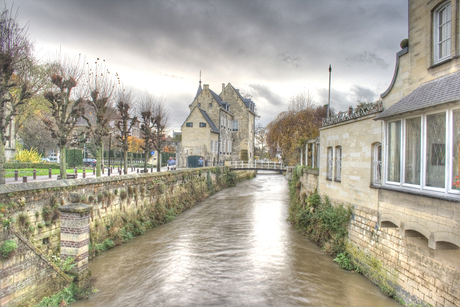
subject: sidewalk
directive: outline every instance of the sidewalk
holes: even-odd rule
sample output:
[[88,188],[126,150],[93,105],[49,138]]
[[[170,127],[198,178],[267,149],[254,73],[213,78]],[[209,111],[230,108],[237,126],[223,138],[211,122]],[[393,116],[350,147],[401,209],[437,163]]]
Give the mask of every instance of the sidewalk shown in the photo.
[[[52,181],[57,180],[57,175],[52,175],[52,179],[47,175],[43,176],[37,176],[35,180],[34,181],[33,176],[27,176],[27,183],[31,182],[35,182]],[[14,177],[10,178],[6,178],[5,181],[6,184],[24,184],[22,176],[18,178],[18,182],[17,180],[16,182]],[[86,178],[93,178],[97,175],[93,175],[93,171],[88,169],[87,171],[86,169]],[[111,177],[114,176],[120,176],[118,173],[118,169],[114,168],[112,174],[111,172]],[[131,171],[131,168],[128,168],[128,174],[133,174],[137,173],[137,168],[133,171]],[[76,179],[83,179],[83,175],[82,173],[78,173],[78,178]],[[161,168],[161,172],[165,172],[167,171],[167,167],[166,166]],[[101,174],[102,177],[107,176],[107,169],[105,169],[103,174]],[[156,172],[156,167],[154,167],[153,172]],[[143,168],[139,168],[139,172],[144,169]],[[152,168],[148,168],[148,172],[150,172]]]

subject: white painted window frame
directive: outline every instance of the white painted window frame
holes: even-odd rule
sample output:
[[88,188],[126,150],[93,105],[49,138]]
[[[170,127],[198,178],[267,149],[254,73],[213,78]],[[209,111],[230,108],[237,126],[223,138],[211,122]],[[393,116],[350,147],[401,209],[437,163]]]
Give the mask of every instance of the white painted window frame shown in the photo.
[[[382,167],[383,173],[383,181],[385,185],[398,186],[412,189],[436,192],[446,194],[460,194],[459,190],[452,189],[453,145],[453,114],[454,110],[460,110],[458,106],[456,107],[446,108],[420,114],[415,116],[396,118],[385,122],[384,149],[384,159]],[[445,187],[443,188],[426,186],[426,174],[427,152],[427,118],[429,115],[442,113],[446,112],[446,130],[445,141],[446,147],[444,171],[445,173]],[[405,161],[406,119],[413,118],[416,117],[421,117],[421,138],[420,181],[420,185],[405,183]],[[388,147],[389,123],[393,122],[401,120],[400,157],[401,161],[400,168],[400,182],[388,181]]]
[[[439,6],[433,13],[433,60],[434,64],[438,63],[450,58],[450,54],[452,38],[452,33],[451,31],[452,23],[451,1],[447,1]],[[446,53],[444,56],[439,53],[439,46],[445,42],[446,44]],[[444,32],[445,38],[440,42],[439,31]],[[446,20],[440,26],[439,23],[440,17],[442,17]]]
[[334,151],[333,147],[327,147],[327,166],[326,175],[326,179],[331,180],[333,179],[333,175],[334,161],[333,162]]
[[334,180],[339,182],[341,181],[342,165],[342,154],[343,154],[342,150],[342,146],[339,145],[335,147],[335,161]]
[[[382,184],[382,180],[383,174],[382,175],[383,167],[382,159],[378,159],[379,154],[378,156],[379,150],[381,154],[381,158],[383,158],[383,147],[381,143],[377,143],[373,145],[373,151],[372,172],[372,184],[375,185],[380,185]],[[380,166],[380,171],[378,171],[378,170]]]

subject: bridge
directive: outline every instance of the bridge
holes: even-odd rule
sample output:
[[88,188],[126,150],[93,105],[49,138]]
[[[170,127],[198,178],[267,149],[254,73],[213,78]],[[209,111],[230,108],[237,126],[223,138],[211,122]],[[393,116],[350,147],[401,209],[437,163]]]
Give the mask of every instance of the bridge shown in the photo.
[[255,160],[253,162],[243,161],[231,161],[231,162],[227,164],[230,168],[232,170],[266,170],[275,171],[280,173],[291,172],[294,167],[292,166],[287,166],[285,165],[281,162],[263,162]]

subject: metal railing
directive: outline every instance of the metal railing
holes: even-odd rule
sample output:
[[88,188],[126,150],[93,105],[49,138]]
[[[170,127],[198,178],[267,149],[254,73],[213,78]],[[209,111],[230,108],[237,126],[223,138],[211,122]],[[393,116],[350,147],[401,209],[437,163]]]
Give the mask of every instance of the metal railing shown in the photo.
[[261,162],[256,160],[252,162],[242,161],[231,161],[230,164],[230,168],[235,169],[257,169],[278,170],[286,170],[288,167],[281,162]]

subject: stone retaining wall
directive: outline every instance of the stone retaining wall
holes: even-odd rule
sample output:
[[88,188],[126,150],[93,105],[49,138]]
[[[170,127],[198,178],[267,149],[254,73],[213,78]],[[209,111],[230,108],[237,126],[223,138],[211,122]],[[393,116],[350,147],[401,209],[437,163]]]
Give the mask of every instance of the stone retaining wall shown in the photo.
[[[199,201],[234,182],[253,177],[256,172],[242,171],[232,175],[227,168],[211,167],[197,169],[158,173],[136,174],[120,176],[14,184],[0,186],[0,212],[3,225],[11,224],[8,230],[3,230],[0,245],[12,238],[20,245],[9,258],[0,260],[0,306],[29,306],[38,301],[43,297],[57,292],[69,283],[55,266],[47,260],[44,254],[59,256],[61,227],[59,207],[69,202],[70,193],[78,193],[82,196],[80,201],[93,206],[90,216],[90,257],[101,251],[100,246],[111,247],[126,241],[134,235],[142,234],[147,229],[172,220],[176,215],[193,206]],[[17,236],[12,230],[17,228]],[[24,238],[24,244],[19,237]]]

